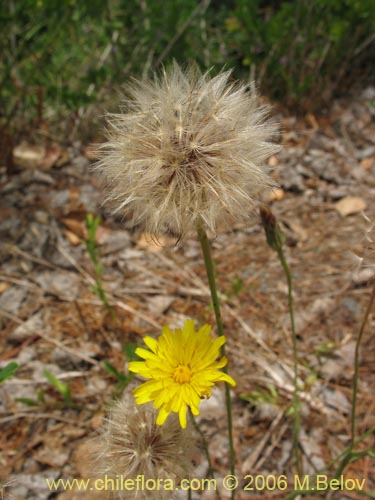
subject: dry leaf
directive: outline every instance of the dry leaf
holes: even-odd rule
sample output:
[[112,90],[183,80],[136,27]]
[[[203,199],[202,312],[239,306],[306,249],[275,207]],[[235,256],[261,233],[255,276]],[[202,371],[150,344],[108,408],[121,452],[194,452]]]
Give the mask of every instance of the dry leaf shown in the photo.
[[306,120],[309,125],[315,130],[317,130],[319,129],[319,125],[314,115],[310,113],[309,112],[306,116]]
[[355,197],[349,196],[342,199],[335,204],[335,208],[339,213],[343,217],[363,211],[367,206],[366,201],[359,197]]
[[142,233],[138,241],[136,246],[137,248],[146,249],[151,252],[159,252],[163,250],[163,247],[172,246],[167,236],[159,235],[157,241],[154,240],[150,234],[146,233]]
[[56,144],[51,144],[46,150],[45,148],[45,153],[42,162],[41,161],[40,166],[43,170],[47,170],[53,167],[57,162],[62,152],[60,147]]
[[42,163],[46,153],[45,147],[38,145],[33,145],[23,142],[15,147],[13,151],[13,161],[16,166],[20,168],[31,169],[39,167]]
[[281,188],[277,189],[274,189],[269,196],[269,202],[282,200],[285,196],[285,191]]
[[61,149],[60,154],[54,166],[57,168],[60,168],[65,165],[71,160],[70,155],[68,151],[66,150],[62,150]]
[[[88,240],[88,235],[85,221],[81,219],[70,217],[66,217],[61,220],[63,223],[68,229],[65,233],[69,232],[70,234],[73,233],[79,240],[80,243],[82,239]],[[70,240],[69,236],[67,236],[69,240],[73,245],[74,243]]]
[[279,162],[278,158],[274,155],[273,155],[269,158],[268,163],[268,165],[272,167],[274,167],[278,166]]
[[67,238],[71,245],[76,246],[80,244],[82,240],[74,233],[68,230],[65,230],[64,232],[64,236]]
[[10,284],[5,282],[0,282],[0,294],[6,291],[10,286]]
[[34,169],[38,168],[44,170],[48,170],[56,165],[61,166],[61,161],[66,164],[67,158],[67,153],[61,149],[61,148],[58,144],[54,143],[46,147],[42,145],[34,145],[23,142],[13,149],[13,161],[17,167],[25,169]]
[[90,144],[84,148],[84,156],[88,159],[93,161],[98,159],[97,146]]
[[366,170],[370,170],[371,168],[375,166],[375,157],[369,157],[371,158],[366,158],[361,161],[360,164],[361,167]]
[[38,450],[33,454],[33,458],[41,464],[46,465],[53,468],[60,468],[68,462],[69,458],[69,450],[65,451],[63,445],[57,442],[53,444],[48,443]]

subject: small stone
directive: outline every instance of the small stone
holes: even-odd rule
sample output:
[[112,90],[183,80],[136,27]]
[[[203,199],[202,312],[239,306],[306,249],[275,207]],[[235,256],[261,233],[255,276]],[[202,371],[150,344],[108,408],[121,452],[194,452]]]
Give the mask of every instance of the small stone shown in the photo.
[[79,291],[79,279],[76,274],[67,271],[63,272],[45,271],[34,278],[44,291],[65,300],[72,301],[78,297]]
[[131,238],[129,232],[125,230],[110,230],[101,232],[101,237],[98,236],[98,243],[104,246],[101,248],[101,255],[105,255],[121,251],[129,247],[131,243]]
[[29,318],[23,323],[14,329],[11,335],[11,338],[19,341],[27,338],[31,336],[36,334],[41,331],[44,331],[44,323],[42,317],[42,313],[38,312]]
[[155,295],[157,296],[150,297],[148,300],[148,307],[151,312],[157,316],[158,316],[164,313],[170,306],[174,301],[175,297],[171,296],[159,295]]
[[352,278],[353,282],[357,285],[365,285],[370,282],[375,278],[375,269],[370,267],[366,267],[368,268],[362,268],[358,271],[354,273],[353,274]]
[[351,297],[344,297],[341,302],[342,307],[344,308],[354,317],[358,314],[359,310],[359,305],[358,301]]
[[13,314],[17,314],[22,304],[25,299],[27,294],[27,289],[15,286],[12,286],[5,291],[0,297],[0,307],[6,311]]

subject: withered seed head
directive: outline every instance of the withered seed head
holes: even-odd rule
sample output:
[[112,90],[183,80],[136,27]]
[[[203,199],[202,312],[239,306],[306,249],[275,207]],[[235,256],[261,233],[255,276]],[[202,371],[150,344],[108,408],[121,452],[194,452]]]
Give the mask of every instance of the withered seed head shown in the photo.
[[[172,479],[177,486],[181,479],[190,477],[193,469],[192,457],[197,450],[197,442],[190,425],[186,429],[182,430],[179,424],[177,415],[173,415],[163,427],[156,425],[157,411],[150,405],[136,405],[131,393],[127,390],[122,399],[116,402],[112,409],[94,448],[95,458],[94,467],[96,475],[115,479],[121,476],[125,479],[132,479],[136,480],[137,476],[144,476],[144,480],[151,479]],[[142,500],[148,499],[167,500],[174,498],[171,491],[162,489],[153,491],[149,490],[135,489],[131,491],[113,491],[113,497],[117,499]]]
[[100,160],[96,167],[107,183],[107,199],[112,201],[118,212],[132,214],[134,224],[143,224],[146,231],[154,235],[169,232],[183,237],[190,228],[202,223],[206,229],[216,232],[218,223],[230,224],[247,218],[254,208],[259,192],[274,185],[267,172],[264,161],[279,148],[271,141],[276,131],[276,125],[267,119],[269,107],[259,105],[256,94],[246,86],[230,81],[230,71],[223,72],[212,78],[206,73],[202,75],[194,65],[184,71],[175,63],[152,81],[136,81],[128,87],[128,95],[123,112],[108,116],[108,140],[99,147]]

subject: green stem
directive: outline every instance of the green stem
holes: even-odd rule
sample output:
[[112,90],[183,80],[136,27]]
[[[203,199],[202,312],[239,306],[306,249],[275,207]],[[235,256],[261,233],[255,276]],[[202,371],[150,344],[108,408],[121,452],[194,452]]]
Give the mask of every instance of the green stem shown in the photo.
[[294,312],[292,288],[292,281],[291,274],[282,249],[282,245],[277,248],[277,253],[287,279],[288,289],[288,303],[290,316],[292,335],[293,352],[294,374],[294,388],[293,399],[294,419],[293,442],[293,446],[295,454],[297,473],[302,476],[302,466],[300,456],[299,444],[300,424],[300,404],[299,399],[298,376],[298,361],[297,338],[295,325]]
[[351,441],[347,452],[336,471],[334,477],[336,478],[340,476],[352,458],[355,444],[356,411],[358,389],[359,371],[359,351],[361,342],[366,324],[375,300],[375,287],[374,285],[370,298],[359,332],[356,342],[355,349],[354,364],[353,387],[352,397],[351,414]]
[[[332,468],[335,464],[341,460],[345,460],[347,456],[351,454],[351,449],[352,451],[351,445],[345,449],[324,468],[321,472],[323,472]],[[375,434],[375,427],[372,427],[367,431],[363,434],[355,441],[354,446],[361,443],[362,442],[369,436],[373,434]],[[337,470],[333,477],[338,477]]]
[[[322,474],[329,470],[338,462],[342,459],[340,465],[349,457],[348,463],[351,458],[356,458],[351,451],[351,447],[349,446],[346,448],[325,467],[319,471],[319,474]],[[307,490],[303,491],[299,490],[295,490],[286,495],[285,500],[292,500],[298,496],[304,496],[313,491]],[[354,446],[358,445],[370,436],[375,434],[375,427],[373,427],[364,433],[355,441]],[[367,455],[371,456],[369,450],[365,450],[361,455],[361,457]],[[317,476],[316,475],[312,477],[312,482],[315,482]],[[336,472],[333,477],[336,478],[340,475]],[[316,493],[316,489],[314,492]]]
[[[217,326],[219,336],[224,335],[223,326],[215,278],[213,263],[211,255],[210,246],[206,232],[202,226],[198,224],[197,228],[198,236],[202,249],[211,295]],[[233,439],[232,410],[229,385],[226,382],[225,387],[225,394],[227,414],[228,424],[228,431],[230,455],[230,467],[231,475],[235,475],[235,455]],[[225,354],[225,344],[221,348],[223,357]],[[233,490],[231,494],[231,499],[235,499],[235,490]],[[227,374],[227,366],[223,369]]]

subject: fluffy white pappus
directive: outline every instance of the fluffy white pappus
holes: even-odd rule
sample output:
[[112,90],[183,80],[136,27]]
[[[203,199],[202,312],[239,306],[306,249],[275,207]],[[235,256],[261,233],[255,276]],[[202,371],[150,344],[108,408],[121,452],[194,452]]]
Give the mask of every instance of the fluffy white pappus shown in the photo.
[[[101,434],[93,446],[92,469],[96,476],[104,479],[113,479],[115,487],[111,493],[111,497],[116,499],[139,500],[170,500],[175,498],[175,489],[181,480],[190,478],[193,471],[193,456],[198,450],[196,436],[190,424],[185,430],[181,429],[177,415],[172,415],[163,427],[156,425],[157,412],[151,404],[141,405],[136,405],[132,394],[126,391],[121,400],[117,401],[111,409],[110,414],[103,427]],[[126,479],[134,480],[134,490],[124,490],[121,486]],[[152,490],[154,482],[159,481],[159,486]],[[174,491],[171,491],[171,480],[174,485]],[[145,487],[148,479],[149,488]]]
[[151,81],[135,81],[128,89],[128,98],[125,102],[123,112],[108,116],[107,141],[98,148],[100,158],[97,168],[107,183],[107,200],[111,200],[117,212],[132,215],[134,224],[142,224],[147,232],[156,236],[168,232],[181,237],[191,228],[201,224],[208,230],[215,232],[219,223],[229,226],[235,222],[246,219],[253,212],[261,190],[275,186],[266,166],[266,159],[280,149],[273,141],[277,133],[277,126],[269,117],[269,106],[259,104],[258,96],[250,87],[230,80],[231,71],[222,72],[211,79],[208,73],[202,74],[194,65],[182,70],[175,62],[168,70],[164,70],[160,76]]

